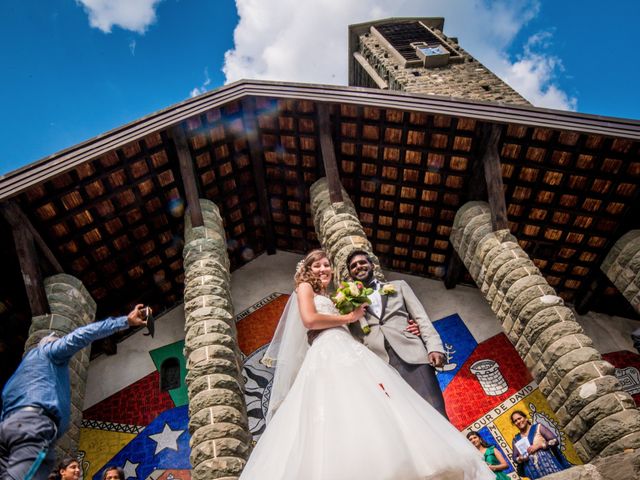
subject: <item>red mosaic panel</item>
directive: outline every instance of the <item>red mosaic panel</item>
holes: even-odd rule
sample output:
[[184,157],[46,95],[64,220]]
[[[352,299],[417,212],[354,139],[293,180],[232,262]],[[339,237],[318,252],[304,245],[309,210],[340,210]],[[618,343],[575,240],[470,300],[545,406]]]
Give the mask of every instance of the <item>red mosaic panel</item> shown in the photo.
[[241,350],[245,355],[249,355],[264,345],[270,342],[273,336],[275,329],[289,297],[283,294],[237,322],[238,343]]
[[[533,380],[525,365],[512,345],[504,334],[499,334],[479,344],[447,387],[443,393],[447,407],[447,413],[452,424],[461,430],[465,428],[503,401],[507,399],[528,384]],[[498,363],[500,371],[507,383],[508,389],[505,393],[495,396],[489,396],[485,394],[476,376],[472,374],[469,367],[475,362],[483,359],[490,359]]]
[[83,419],[125,424],[129,425],[146,426],[159,414],[175,407],[169,394],[160,390],[159,372],[155,371],[143,378],[87,409],[83,413]]
[[164,470],[155,480],[191,480],[191,470],[177,470]]

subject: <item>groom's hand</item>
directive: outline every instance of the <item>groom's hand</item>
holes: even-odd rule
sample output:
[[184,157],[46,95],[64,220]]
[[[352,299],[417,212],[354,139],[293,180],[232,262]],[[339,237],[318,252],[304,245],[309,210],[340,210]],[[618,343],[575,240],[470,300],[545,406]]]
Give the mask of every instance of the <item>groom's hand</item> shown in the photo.
[[428,354],[428,358],[431,365],[436,368],[440,368],[444,366],[446,362],[446,358],[444,354],[440,352],[431,352]]
[[414,335],[419,336],[420,336],[420,329],[418,325],[414,320],[409,318],[408,321],[408,327],[404,330]]

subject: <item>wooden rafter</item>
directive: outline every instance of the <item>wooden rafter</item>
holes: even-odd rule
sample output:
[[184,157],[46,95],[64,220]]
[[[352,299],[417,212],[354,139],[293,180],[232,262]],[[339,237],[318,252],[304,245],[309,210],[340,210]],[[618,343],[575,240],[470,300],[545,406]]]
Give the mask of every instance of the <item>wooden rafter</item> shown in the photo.
[[598,269],[591,281],[585,283],[581,289],[577,292],[573,302],[576,312],[581,315],[586,315],[591,309],[594,304],[599,298],[606,287],[607,283],[604,278],[604,274]]
[[320,142],[325,172],[329,187],[330,199],[332,203],[343,202],[342,190],[336,158],[335,151],[330,126],[330,116],[329,105],[325,103],[318,103],[318,112],[319,124]]
[[456,251],[452,249],[452,251],[444,278],[445,289],[451,289],[455,287],[459,280],[461,275],[464,270],[464,266],[462,261]]
[[13,237],[16,251],[28,300],[32,316],[44,315],[49,311],[49,307],[45,292],[42,274],[39,265],[39,259],[35,247],[36,242],[32,231],[33,227],[20,210],[19,207],[11,202],[8,202],[0,205],[0,210],[11,227]]
[[483,135],[481,147],[481,159],[484,169],[484,174],[486,182],[488,201],[491,212],[492,227],[494,231],[508,229],[505,197],[498,148],[498,144],[502,130],[500,126],[493,124],[490,126],[486,125],[483,129]]
[[193,166],[193,161],[188,146],[186,136],[183,129],[179,126],[172,128],[172,135],[174,140],[179,161],[180,169],[186,198],[191,220],[192,227],[199,227],[204,225],[202,213],[199,200],[199,196],[196,178]]
[[55,273],[63,273],[63,268],[47,244],[28,218],[26,216],[18,205],[10,201],[11,202],[6,202],[1,205],[3,215],[12,226],[17,225],[23,225],[27,228],[33,238],[33,240],[50,265],[52,269]]
[[258,139],[258,131],[259,127],[255,114],[255,100],[245,97],[242,101],[243,121],[246,132],[246,136],[249,146],[250,155],[254,173],[253,177],[258,197],[258,205],[262,221],[265,231],[265,238],[267,254],[271,255],[276,253],[276,241],[268,192],[266,184],[266,176],[264,162],[264,155]]
[[[506,210],[506,203],[504,197],[500,161],[497,147],[501,132],[501,128],[496,125],[483,125],[474,161],[471,164],[467,195],[468,201],[479,200],[487,200],[490,206],[492,222],[492,227],[494,231],[508,228]],[[462,261],[454,251],[449,260],[444,280],[446,289],[453,289],[457,283],[464,269]]]

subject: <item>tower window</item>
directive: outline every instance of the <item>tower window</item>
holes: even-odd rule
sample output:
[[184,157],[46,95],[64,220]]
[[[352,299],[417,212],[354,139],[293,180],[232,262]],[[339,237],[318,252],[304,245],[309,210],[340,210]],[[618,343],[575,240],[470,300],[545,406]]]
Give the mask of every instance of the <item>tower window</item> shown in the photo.
[[379,24],[371,27],[371,32],[395,52],[396,56],[405,62],[405,67],[419,67],[424,65],[424,58],[425,54],[419,55],[416,50],[416,44],[422,45],[426,48],[437,48],[442,49],[441,54],[447,53],[447,56],[450,62],[455,63],[463,61],[462,56],[441,37],[427,27],[420,21]]
[[160,370],[160,387],[161,391],[166,391],[181,387],[180,363],[176,357],[171,357],[162,362]]

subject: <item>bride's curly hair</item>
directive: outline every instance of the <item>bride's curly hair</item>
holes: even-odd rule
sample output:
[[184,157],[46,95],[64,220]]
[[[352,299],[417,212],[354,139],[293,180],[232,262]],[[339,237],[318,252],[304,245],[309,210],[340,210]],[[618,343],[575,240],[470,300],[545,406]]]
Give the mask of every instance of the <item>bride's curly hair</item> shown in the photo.
[[320,292],[324,289],[320,278],[313,273],[310,269],[312,264],[324,258],[328,258],[326,253],[319,248],[308,253],[305,258],[298,263],[294,277],[296,289],[301,283],[305,282],[310,284],[316,293]]

